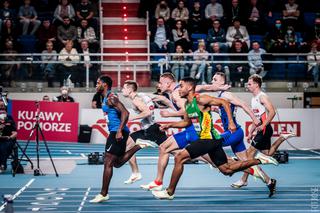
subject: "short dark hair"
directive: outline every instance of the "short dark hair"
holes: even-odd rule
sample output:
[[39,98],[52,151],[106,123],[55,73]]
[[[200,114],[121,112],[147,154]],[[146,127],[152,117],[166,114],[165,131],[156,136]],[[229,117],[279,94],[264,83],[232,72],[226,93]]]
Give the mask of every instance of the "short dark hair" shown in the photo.
[[124,84],[129,86],[134,90],[132,91],[136,92],[138,88],[138,86],[137,82],[136,82],[132,80],[127,80],[127,82],[126,80]]
[[252,79],[253,82],[257,83],[260,88],[262,84],[262,77],[257,74],[254,74],[250,76],[249,79]]
[[173,81],[175,81],[175,76],[170,72],[167,72],[163,73],[161,76],[160,74],[160,78],[163,77],[164,78],[168,78],[172,80]]
[[109,76],[105,75],[104,76],[100,76],[99,78],[102,82],[107,84],[108,88],[108,90],[111,90],[113,81],[112,80]]
[[194,90],[195,88],[197,83],[196,79],[195,79],[191,77],[186,77],[180,80],[191,85]]
[[215,75],[217,75],[221,76],[224,80],[225,84],[227,83],[226,74],[222,72],[216,72]]

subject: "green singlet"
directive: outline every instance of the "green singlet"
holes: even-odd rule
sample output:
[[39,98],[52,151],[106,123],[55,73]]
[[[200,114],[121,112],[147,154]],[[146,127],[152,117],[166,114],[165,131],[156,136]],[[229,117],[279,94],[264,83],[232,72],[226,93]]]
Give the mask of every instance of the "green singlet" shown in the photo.
[[214,130],[212,118],[210,111],[204,112],[201,111],[198,106],[197,102],[196,97],[194,97],[191,103],[187,103],[186,106],[186,111],[189,118],[190,118],[195,129],[201,140],[202,139],[220,139],[221,137],[215,129]]

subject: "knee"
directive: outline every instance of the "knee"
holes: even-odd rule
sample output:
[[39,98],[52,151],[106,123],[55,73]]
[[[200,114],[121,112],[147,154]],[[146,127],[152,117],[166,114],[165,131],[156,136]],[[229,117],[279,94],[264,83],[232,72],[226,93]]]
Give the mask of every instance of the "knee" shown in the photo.
[[219,166],[219,168],[220,172],[226,176],[231,176],[233,174],[232,169],[231,171],[227,165],[225,166]]
[[176,154],[174,158],[175,162],[175,164],[182,164],[183,163],[185,158],[182,152],[180,152]]

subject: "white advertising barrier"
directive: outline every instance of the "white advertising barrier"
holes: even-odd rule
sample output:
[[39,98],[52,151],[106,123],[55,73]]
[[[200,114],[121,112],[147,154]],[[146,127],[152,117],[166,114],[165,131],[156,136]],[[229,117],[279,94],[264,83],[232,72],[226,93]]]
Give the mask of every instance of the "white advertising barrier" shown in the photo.
[[[319,124],[320,116],[320,109],[278,109],[277,114],[273,120],[272,125],[274,130],[272,139],[273,141],[277,139],[282,131],[292,131],[296,133],[297,137],[289,139],[289,142],[297,148],[306,149],[320,149],[320,122]],[[102,143],[104,144],[109,133],[107,126],[107,122],[101,110],[102,109],[81,109],[80,122],[81,125],[88,125],[92,128],[91,143]],[[237,109],[236,116],[239,123],[243,128],[247,137],[249,127],[251,123],[250,117],[241,109]],[[160,116],[160,110],[156,109],[155,112],[155,120],[160,123],[164,123],[181,120],[179,118],[164,118]],[[221,120],[218,114],[213,112],[214,126],[220,134],[223,132]],[[133,122],[128,122],[128,126],[132,132],[140,129],[140,124],[138,120]],[[294,149],[285,141],[280,147],[280,149]],[[181,129],[171,129],[166,132],[170,135],[177,132],[181,131]],[[131,109],[129,113],[134,113]]]

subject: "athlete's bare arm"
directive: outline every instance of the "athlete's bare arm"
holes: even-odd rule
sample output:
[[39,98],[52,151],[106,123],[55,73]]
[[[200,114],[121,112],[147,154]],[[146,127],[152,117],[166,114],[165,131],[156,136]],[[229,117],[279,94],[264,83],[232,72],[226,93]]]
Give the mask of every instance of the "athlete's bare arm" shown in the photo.
[[136,115],[130,114],[129,119],[129,120],[133,120],[142,119],[148,117],[152,115],[152,111],[149,108],[142,100],[140,97],[135,97],[137,98],[134,98],[132,102],[133,104],[141,113],[140,113]]
[[253,112],[251,108],[243,101],[235,95],[233,93],[229,92],[224,92],[222,97],[226,99],[228,101],[236,106],[241,107],[250,117],[255,125],[256,126],[260,125],[260,121],[255,117]]
[[[123,129],[126,125],[129,117],[129,113],[127,109],[124,106],[119,100],[116,96],[111,96],[108,100],[108,105],[110,105],[114,107],[115,109],[119,111],[121,115],[120,119],[121,121],[119,127],[119,128],[116,134],[116,138],[117,140],[121,140],[123,136],[122,135],[122,131]],[[111,120],[110,122],[112,122]]]
[[271,101],[268,96],[264,95],[263,95],[261,96],[260,97],[260,101],[265,107],[268,113],[267,112],[267,117],[265,121],[263,121],[263,123],[259,126],[257,128],[258,131],[260,131],[264,129],[268,124],[270,124],[273,119],[275,115],[275,109]]
[[225,91],[229,89],[230,87],[231,89],[231,86],[227,84],[220,86],[219,86],[212,84],[208,84],[204,85],[197,85],[195,89],[196,92],[207,91]]
[[185,111],[183,116],[183,120],[177,122],[173,122],[166,124],[161,124],[160,129],[161,130],[165,130],[171,128],[183,128],[188,126],[192,124],[192,123]]
[[201,95],[197,97],[197,101],[199,105],[205,106],[208,105],[213,106],[211,105],[219,106],[223,106],[227,114],[227,115],[229,122],[228,129],[232,132],[236,131],[236,127],[233,121],[233,119],[229,102],[221,98],[218,98],[207,95]]
[[172,112],[167,110],[163,110],[160,112],[161,116],[166,117],[179,117],[184,116],[185,112],[185,108],[186,100],[181,98],[179,94],[178,90],[175,90],[172,94],[172,98],[179,108],[180,110]]
[[174,106],[170,100],[164,96],[162,95],[154,95],[156,96],[152,97],[152,101],[156,102],[160,102],[164,104],[168,107],[174,110],[176,110]]

